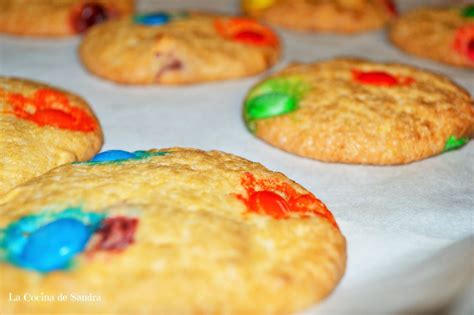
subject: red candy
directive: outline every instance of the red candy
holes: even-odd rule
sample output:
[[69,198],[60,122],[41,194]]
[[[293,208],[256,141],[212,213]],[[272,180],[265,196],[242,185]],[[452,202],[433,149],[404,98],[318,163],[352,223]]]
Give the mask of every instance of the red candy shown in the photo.
[[94,118],[84,110],[80,108],[72,107],[67,96],[60,92],[48,89],[39,89],[34,93],[32,97],[26,97],[20,94],[12,93],[5,93],[13,107],[13,113],[19,118],[30,121],[40,126],[51,126],[62,129],[76,131],[88,132],[95,131],[98,125]]
[[253,31],[243,31],[238,33],[234,36],[234,38],[235,40],[243,42],[252,43],[259,43],[264,41],[265,39],[263,34]]
[[108,13],[106,9],[102,5],[98,3],[87,3],[83,5],[77,10],[73,12],[72,16],[71,21],[73,28],[77,33],[81,33],[85,31],[91,27],[95,25],[103,22],[108,19]]
[[101,250],[112,251],[120,251],[126,248],[131,244],[134,243],[134,238],[138,223],[138,219],[134,218],[130,218],[122,216],[110,218],[105,219],[100,229],[96,232],[95,236],[94,244],[91,249],[93,251]]
[[392,0],[381,0],[384,4],[387,9],[390,13],[390,14],[394,16],[398,16],[398,10],[395,4]]
[[229,19],[219,19],[215,20],[215,27],[218,33],[224,37],[239,42],[251,45],[262,46],[279,46],[279,41],[276,35],[268,28],[259,23],[255,20],[247,18],[231,18]]
[[414,79],[407,77],[396,77],[388,73],[381,71],[373,71],[365,72],[357,70],[352,70],[353,79],[359,83],[370,85],[390,87],[395,86],[404,85],[408,85],[414,82]]
[[299,193],[289,184],[274,178],[257,180],[252,173],[245,173],[241,180],[242,185],[246,191],[246,195],[237,195],[237,198],[243,202],[247,208],[247,212],[263,215],[268,215],[276,219],[285,219],[289,218],[293,215],[297,215],[305,219],[311,215],[317,215],[322,217],[329,221],[334,227],[338,227],[331,213],[323,203],[313,195],[309,193]]
[[462,55],[466,56],[469,60],[474,61],[474,23],[466,26],[459,28],[456,33],[454,42],[453,47],[456,51]]

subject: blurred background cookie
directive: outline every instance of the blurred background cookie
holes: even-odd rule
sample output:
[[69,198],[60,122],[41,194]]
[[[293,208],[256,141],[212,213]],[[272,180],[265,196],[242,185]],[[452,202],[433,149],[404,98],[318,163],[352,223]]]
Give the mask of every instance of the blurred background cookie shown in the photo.
[[381,28],[389,21],[397,16],[397,9],[393,0],[242,0],[242,7],[245,12],[251,16],[260,18],[266,22],[284,27],[290,29],[304,31],[318,31],[342,33],[352,33],[366,31]]
[[258,84],[249,93],[244,104],[244,116],[248,127],[256,136],[281,149],[307,157],[330,162],[374,164],[398,164],[411,162],[461,147],[474,135],[474,105],[469,93],[445,77],[404,65],[376,63],[362,60],[337,59],[311,64],[295,64]]
[[409,53],[419,56],[458,66],[474,68],[474,4],[459,7],[439,8],[423,8],[412,11],[404,15],[397,21],[393,25],[390,30],[390,38],[394,44]]
[[88,160],[98,152],[102,144],[102,133],[99,123],[87,103],[76,95],[39,83],[17,78],[0,77],[0,194],[7,192],[11,188],[60,165],[71,162]]
[[246,18],[182,12],[157,12],[139,15],[105,23],[88,32],[80,46],[80,58],[88,70],[97,75],[116,82],[132,84],[181,84],[237,78],[257,74],[271,67],[279,58],[280,46],[278,37],[272,30],[252,19]]
[[98,24],[110,19],[133,13],[134,9],[134,0],[24,0],[2,0],[0,3],[0,32],[9,33],[19,35],[46,36],[68,36],[83,32],[94,25]]
[[[0,304],[4,313],[85,314],[111,313],[173,314],[288,314],[309,306],[325,297],[334,289],[344,273],[346,258],[345,241],[332,215],[323,203],[312,194],[282,174],[270,171],[261,165],[223,152],[174,148],[161,150],[127,152],[115,150],[101,153],[89,162],[64,165],[25,185],[17,187],[0,200],[0,270],[4,282],[0,289]],[[39,292],[46,296],[68,295],[68,301],[8,301],[9,292]],[[96,300],[80,304],[71,298],[70,293],[94,295]]]

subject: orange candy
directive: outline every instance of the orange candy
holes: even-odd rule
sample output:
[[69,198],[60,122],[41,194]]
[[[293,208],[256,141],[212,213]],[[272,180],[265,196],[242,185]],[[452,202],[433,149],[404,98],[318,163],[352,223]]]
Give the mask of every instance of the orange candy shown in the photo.
[[19,118],[30,121],[40,126],[51,126],[67,130],[88,132],[97,130],[98,125],[94,118],[84,110],[80,108],[72,107],[67,96],[60,92],[48,89],[39,89],[29,98],[19,94],[12,93],[7,95],[10,102],[13,106],[13,113]]
[[257,213],[268,214],[276,218],[281,218],[285,217],[290,210],[287,202],[282,197],[275,193],[270,191],[259,191],[250,195],[248,203],[250,208]]
[[219,34],[226,38],[239,42],[251,45],[262,46],[279,46],[279,41],[277,37],[270,29],[253,19],[247,18],[232,18],[228,19],[215,19],[215,27]]
[[252,173],[245,173],[241,180],[242,185],[246,191],[246,195],[237,195],[237,198],[243,202],[247,208],[247,212],[263,215],[268,215],[276,219],[285,219],[289,218],[293,215],[297,215],[302,218],[308,218],[311,214],[320,216],[327,220],[336,228],[338,227],[331,213],[323,203],[313,195],[309,193],[299,193],[289,184],[274,178],[260,179],[256,179]]

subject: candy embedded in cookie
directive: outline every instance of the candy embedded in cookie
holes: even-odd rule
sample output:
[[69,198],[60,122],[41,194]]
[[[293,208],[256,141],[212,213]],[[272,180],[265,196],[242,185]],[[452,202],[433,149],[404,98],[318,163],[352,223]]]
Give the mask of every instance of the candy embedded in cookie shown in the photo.
[[140,151],[130,152],[122,150],[108,150],[110,151],[105,151],[98,154],[89,161],[80,163],[81,164],[94,164],[92,165],[107,163],[118,163],[127,161],[132,160],[140,160],[155,156],[162,156],[168,153],[164,151],[155,152],[153,151]]
[[394,1],[392,0],[379,0],[383,2],[388,11],[392,16],[397,17],[399,14],[398,9]]
[[140,14],[134,16],[133,21],[137,24],[147,26],[158,26],[166,24],[172,21],[175,21],[186,18],[188,15],[188,13],[184,11],[178,12],[171,12],[160,11],[156,12]]
[[409,77],[399,76],[395,76],[389,73],[382,71],[364,71],[353,69],[352,73],[354,81],[362,84],[378,86],[384,86],[388,87],[397,86],[409,85],[415,82],[414,78]]
[[25,216],[11,223],[0,232],[0,247],[2,252],[1,259],[22,268],[34,270],[41,272],[46,272],[68,268],[72,260],[75,256],[83,251],[91,235],[99,227],[104,215],[90,212],[85,212],[78,208],[71,208],[57,213],[46,212]]
[[24,36],[37,36],[58,37],[71,36],[83,33],[93,27],[106,21],[115,19],[119,17],[126,16],[134,12],[135,0],[34,0],[30,1],[20,0],[0,0],[0,32],[5,33]]
[[469,142],[469,138],[467,137],[462,137],[458,138],[455,136],[450,136],[446,141],[445,146],[443,152],[446,152],[459,149],[460,148],[467,144]]
[[456,52],[464,56],[470,60],[470,61],[474,62],[474,22],[472,25],[468,25],[458,29],[456,32],[453,47]]
[[474,5],[469,5],[461,9],[461,15],[466,18],[474,18]]
[[97,24],[99,24],[107,20],[111,14],[103,4],[97,3],[92,2],[90,3],[85,3],[81,5],[73,11],[71,18],[71,22],[74,29],[78,34],[84,32],[91,27]]
[[257,12],[268,8],[272,6],[276,1],[277,0],[243,0],[242,2],[242,6],[245,12]]
[[253,121],[260,119],[264,119],[289,113],[297,110],[299,102],[304,94],[310,89],[310,85],[301,78],[297,77],[282,77],[278,78],[272,78],[261,83],[251,90],[246,99],[244,107],[244,117],[250,130],[253,130]]
[[50,89],[44,88],[38,90],[30,97],[17,93],[6,93],[9,103],[13,106],[12,110],[16,117],[27,120],[41,126],[50,126],[67,130],[85,132],[91,132],[97,130],[98,126],[97,121],[87,112],[83,109],[71,106],[68,98],[64,93]]
[[124,216],[109,217],[104,213],[86,212],[79,208],[69,208],[61,212],[42,212],[22,217],[11,223],[5,228],[0,231],[0,261],[5,261],[18,267],[44,273],[60,270],[66,270],[72,267],[75,257],[83,253],[91,254],[98,251],[122,251],[134,242],[134,236],[138,223],[138,219]]
[[247,208],[247,213],[251,213],[270,216],[276,219],[287,219],[295,216],[303,218],[313,215],[320,216],[327,220],[336,228],[338,227],[332,214],[322,202],[310,193],[299,193],[290,185],[275,178],[256,179],[252,173],[246,172],[241,179],[241,183],[246,191],[246,195],[237,195],[237,198],[243,202]]
[[215,20],[215,27],[219,34],[220,34],[225,38],[235,41],[251,45],[264,46],[278,46],[279,42],[278,37],[274,34],[272,30],[253,19],[245,18],[220,18]]
[[88,248],[89,253],[103,250],[110,251],[122,251],[130,245],[134,243],[135,233],[138,226],[139,220],[135,218],[120,216],[114,217],[103,219],[101,226],[96,231]]

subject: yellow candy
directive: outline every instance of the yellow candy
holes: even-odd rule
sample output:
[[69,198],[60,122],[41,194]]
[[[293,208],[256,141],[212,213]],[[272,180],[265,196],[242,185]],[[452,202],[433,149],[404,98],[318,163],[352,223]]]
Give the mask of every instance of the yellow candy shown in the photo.
[[253,12],[263,10],[273,5],[276,0],[243,0],[243,7],[246,12]]

